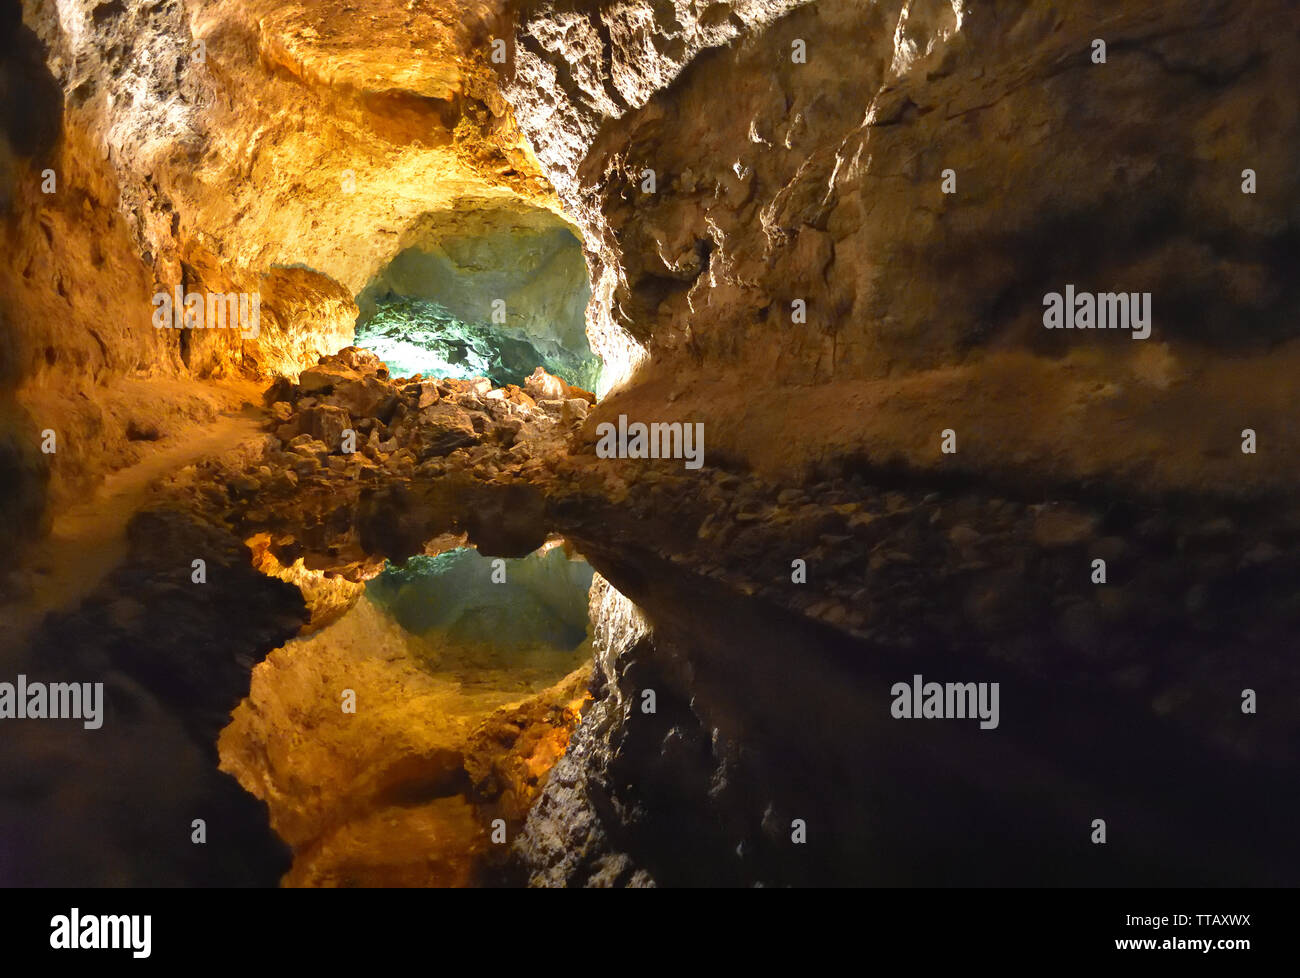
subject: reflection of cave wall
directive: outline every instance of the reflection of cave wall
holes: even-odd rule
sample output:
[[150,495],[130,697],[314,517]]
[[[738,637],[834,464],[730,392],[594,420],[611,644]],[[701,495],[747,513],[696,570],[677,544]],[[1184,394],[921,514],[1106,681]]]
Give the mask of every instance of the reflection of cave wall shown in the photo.
[[391,568],[368,584],[368,596],[408,630],[415,633],[444,632],[459,640],[510,646],[544,645],[570,651],[585,639],[587,628],[587,593],[594,572],[585,562],[569,560],[560,547],[526,557],[504,560],[500,570],[505,580],[493,580],[494,561],[471,549],[459,549],[432,557],[414,556],[403,566]]

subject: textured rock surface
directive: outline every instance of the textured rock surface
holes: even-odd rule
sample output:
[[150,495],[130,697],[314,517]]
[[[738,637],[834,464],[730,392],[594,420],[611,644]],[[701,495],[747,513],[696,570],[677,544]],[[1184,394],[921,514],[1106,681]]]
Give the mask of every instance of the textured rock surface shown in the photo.
[[[711,6],[704,19],[723,22],[715,33],[700,35],[691,4],[539,5],[520,22],[515,78],[505,86],[524,131],[584,233],[595,279],[590,328],[613,361],[630,339],[652,355],[629,396],[609,399],[603,413],[706,420],[714,449],[792,479],[838,455],[1031,477],[1102,477],[1152,488],[1206,486],[1245,490],[1293,485],[1296,430],[1283,376],[1295,367],[1294,321],[1300,294],[1285,272],[1297,241],[1300,112],[1281,92],[1299,56],[1294,33],[1271,28],[1295,12],[1278,4],[987,3],[822,3],[801,7],[756,31],[779,7]],[[1153,292],[1152,339],[1042,330],[1040,297],[1071,282],[1081,289]],[[1243,426],[1266,428],[1280,449],[1264,467],[1233,452]],[[787,384],[804,388],[795,404],[750,397],[753,389]],[[940,456],[937,437],[947,427],[963,438],[955,459]],[[1244,168],[1268,175],[1254,196],[1240,192]],[[1091,63],[1091,40],[1108,40],[1108,63]],[[792,323],[791,302],[807,302],[807,324]],[[557,52],[590,54],[575,66],[558,65]],[[791,63],[792,43],[807,43],[807,64]],[[956,194],[940,192],[946,168],[955,171]],[[642,192],[643,170],[657,172],[655,193]]]
[[[478,206],[521,212],[559,205],[535,167],[487,65],[487,8],[377,1],[338,10],[334,5],[214,0],[163,4],[76,0],[65,3],[29,2],[6,11],[0,87],[7,95],[0,155],[0,239],[8,259],[0,270],[0,320],[5,326],[0,395],[17,398],[0,431],[26,514],[43,509],[48,462],[54,503],[62,504],[132,458],[110,402],[122,379],[291,374],[351,342],[357,310],[351,298],[409,239],[444,221],[454,227]],[[178,287],[189,291],[261,293],[261,335],[244,339],[231,330],[160,330],[153,327],[151,296]],[[190,423],[205,420],[172,388],[160,383],[143,401]],[[40,431],[59,431],[64,451],[35,460]],[[47,167],[55,176],[54,192],[41,192]]]
[[424,239],[418,226],[405,235],[409,243],[357,297],[363,314],[373,311],[373,300],[388,293],[435,300],[463,322],[487,322],[492,319],[494,299],[504,302],[504,325],[532,340],[553,340],[572,350],[586,349],[585,310],[589,296],[587,272],[577,240],[565,222],[545,210],[530,211],[477,209],[464,212],[454,224],[443,217]]
[[[248,843],[228,878],[262,883],[284,866],[255,805],[213,780],[211,742],[257,659],[304,627],[321,649],[384,559],[476,543],[485,554],[522,555],[562,531],[605,577],[592,596],[598,659],[582,724],[543,786],[575,718],[570,686],[432,744],[401,696],[421,680],[371,662],[395,748],[358,773],[340,736],[311,761],[337,799],[360,777],[362,805],[336,820],[296,784],[274,817],[297,844],[326,840],[292,882],[468,882],[487,867],[493,880],[552,885],[883,883],[1293,883],[1297,731],[1294,711],[1237,712],[1244,687],[1295,700],[1296,582],[1300,286],[1292,273],[1300,236],[1300,32],[1286,0],[1082,2],[553,0],[503,6],[366,0],[349,5],[240,0],[26,2],[2,24],[0,171],[0,474],[9,482],[1,547],[48,524],[47,487],[57,504],[238,405],[244,394],[213,382],[239,373],[268,382],[266,434],[243,458],[178,475],[167,514],[140,517],[127,563],[77,611],[46,622],[36,647],[49,663],[119,672],[134,738],[164,737],[162,769],[232,818]],[[356,294],[404,250],[481,231],[488,212],[525,226],[540,206],[580,230],[591,282],[586,332],[621,388],[600,403],[543,374],[522,388],[418,377],[399,382],[350,341]],[[882,720],[890,683],[918,672],[1002,680],[1011,709],[997,738]],[[1152,336],[1042,330],[1042,295],[1065,287],[1152,292]],[[262,335],[154,330],[148,296],[173,287],[264,293]],[[595,458],[595,425],[618,416],[705,424],[706,468]],[[129,876],[135,802],[105,849],[69,863],[95,881],[213,878],[178,847]],[[170,580],[195,545],[212,548],[233,586],[203,601]],[[1108,860],[1080,856],[1077,831],[1101,804],[1129,829]],[[518,822],[537,796],[508,865],[480,859],[485,812]],[[424,803],[393,819],[384,760],[410,758]],[[47,779],[32,789],[60,827],[77,825],[78,803]],[[270,757],[301,731],[272,723],[247,737]],[[269,799],[280,789],[254,745],[241,768]],[[296,663],[288,687],[316,708],[311,663]],[[8,805],[6,835],[31,838],[40,820]],[[175,635],[150,631],[145,607],[187,622]],[[74,756],[70,745],[29,742],[14,756]],[[788,844],[792,819],[808,820],[810,846]],[[36,449],[46,427],[62,438],[53,457]],[[506,64],[490,63],[491,38],[507,40]],[[1111,568],[1104,587],[1088,578],[1098,556]],[[1242,429],[1258,433],[1259,453],[1240,451]],[[34,861],[9,872],[40,880]]]
[[513,847],[519,860],[512,868],[517,877],[511,882],[525,882],[531,886],[652,886],[654,879],[619,848],[618,827],[625,813],[612,814],[611,765],[627,735],[627,722],[636,704],[618,680],[623,665],[645,642],[650,630],[637,609],[603,579],[597,578],[591,590],[591,618],[597,629],[593,638],[595,655],[592,689],[595,697],[567,751],[550,774],[543,793]]

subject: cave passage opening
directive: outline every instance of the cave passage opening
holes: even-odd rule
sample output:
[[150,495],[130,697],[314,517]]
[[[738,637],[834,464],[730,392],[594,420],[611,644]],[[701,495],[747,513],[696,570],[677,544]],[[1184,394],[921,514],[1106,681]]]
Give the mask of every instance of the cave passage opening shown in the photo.
[[357,294],[356,345],[372,350],[386,363],[392,375],[462,378],[486,377],[497,387],[520,384],[539,366],[578,387],[596,392],[601,382],[602,363],[589,347],[584,314],[592,290],[580,242],[569,225],[546,209],[477,205],[426,216],[405,234],[403,249]]
[[585,561],[568,555],[562,545],[554,542],[523,558],[490,558],[471,548],[458,548],[433,556],[413,556],[402,564],[392,565],[367,584],[366,598],[412,637],[415,645],[440,650],[440,655],[453,648],[488,671],[517,669],[530,676],[529,686],[550,683],[569,673],[591,655],[588,598],[595,571]]

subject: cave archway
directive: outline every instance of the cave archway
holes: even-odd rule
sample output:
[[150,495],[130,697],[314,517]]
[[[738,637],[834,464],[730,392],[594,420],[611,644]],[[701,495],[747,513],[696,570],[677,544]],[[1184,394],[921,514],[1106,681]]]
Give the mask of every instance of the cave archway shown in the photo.
[[393,376],[488,377],[495,386],[521,385],[538,365],[583,389],[597,390],[603,366],[588,344],[584,316],[591,290],[581,244],[569,224],[548,210],[499,204],[467,204],[459,210],[429,214],[406,233],[401,250],[367,283],[356,298],[359,310],[355,342],[383,358]]

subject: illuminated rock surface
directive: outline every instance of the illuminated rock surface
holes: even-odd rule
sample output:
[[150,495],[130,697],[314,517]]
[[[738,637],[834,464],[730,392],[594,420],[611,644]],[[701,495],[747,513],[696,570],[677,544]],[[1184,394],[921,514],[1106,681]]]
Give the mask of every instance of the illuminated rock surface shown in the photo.
[[[24,726],[0,763],[1,881],[81,884],[917,884],[1294,884],[1300,732],[1294,710],[1238,711],[1243,688],[1294,702],[1300,430],[1295,412],[1300,224],[1300,38],[1287,0],[971,3],[952,0],[530,3],[26,0],[0,16],[0,533],[8,669],[106,679],[112,722],[98,742]],[[595,567],[590,646],[554,668],[406,633],[361,593],[386,563],[474,546],[483,558],[521,559],[560,534]],[[887,719],[889,684],[919,672],[1001,680],[1010,711],[995,736]],[[439,302],[464,329],[465,360],[406,379],[357,346],[356,323],[398,323],[382,303]],[[1064,286],[1153,292],[1152,336],[1042,329],[1042,296]],[[596,458],[596,425],[619,417],[704,424],[706,465]],[[261,294],[261,333],[155,329],[150,297],[175,289]],[[1126,825],[1101,860],[1079,852],[1078,829],[1101,806]],[[182,830],[196,809],[230,829],[199,855]],[[471,358],[490,299],[505,299],[507,332]],[[604,362],[598,404],[582,363],[578,331]],[[510,846],[483,840],[493,817],[508,821]],[[811,826],[806,850],[788,844],[793,818]],[[341,685],[360,693],[355,717],[338,710]],[[1088,578],[1098,556],[1111,571],[1105,588]],[[507,41],[507,64],[491,63],[492,38]],[[520,605],[481,608],[509,622]]]

